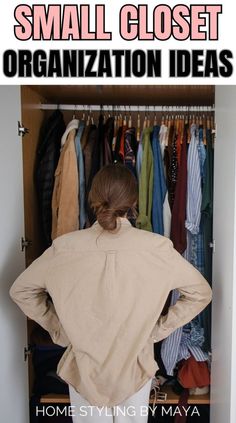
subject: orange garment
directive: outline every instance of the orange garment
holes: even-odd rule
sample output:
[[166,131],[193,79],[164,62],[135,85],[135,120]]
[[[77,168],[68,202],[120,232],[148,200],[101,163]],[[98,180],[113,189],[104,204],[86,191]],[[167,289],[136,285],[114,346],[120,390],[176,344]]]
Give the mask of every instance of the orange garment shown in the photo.
[[125,133],[127,129],[127,126],[123,126],[122,129],[122,131],[120,143],[119,155],[120,155],[123,161],[124,161],[125,153]]
[[79,190],[79,182],[76,151],[74,142],[76,134],[76,129],[72,129],[68,135],[62,150],[55,174],[55,179],[52,203],[52,240],[64,234],[77,230],[79,226],[79,204],[78,200]]
[[208,367],[207,362],[200,362],[196,361],[194,357],[192,355],[189,359],[185,360],[181,366],[180,370],[178,372],[178,379],[181,385],[185,388],[194,388],[199,387],[199,388],[210,385],[210,373]]

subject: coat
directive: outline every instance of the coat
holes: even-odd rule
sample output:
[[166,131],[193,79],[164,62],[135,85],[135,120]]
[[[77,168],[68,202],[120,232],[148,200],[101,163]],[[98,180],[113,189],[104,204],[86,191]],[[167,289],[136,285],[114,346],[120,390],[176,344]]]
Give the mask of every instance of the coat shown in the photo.
[[57,109],[49,118],[42,127],[39,141],[36,153],[35,174],[35,180],[39,206],[39,212],[41,224],[43,242],[45,248],[49,247],[52,242],[51,238],[52,222],[52,211],[51,206],[54,183],[54,174],[59,160],[61,143],[61,138],[65,130],[65,125],[62,113]]

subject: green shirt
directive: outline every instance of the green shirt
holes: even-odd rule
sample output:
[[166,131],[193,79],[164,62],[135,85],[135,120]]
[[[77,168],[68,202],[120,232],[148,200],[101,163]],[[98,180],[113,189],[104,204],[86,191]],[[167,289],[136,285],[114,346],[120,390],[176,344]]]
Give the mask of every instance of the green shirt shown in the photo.
[[149,231],[152,231],[151,217],[152,207],[153,183],[153,156],[151,144],[151,139],[150,139],[153,128],[145,128],[142,139],[143,147],[143,153],[141,170],[139,182],[139,215],[137,219],[136,224],[137,228]]

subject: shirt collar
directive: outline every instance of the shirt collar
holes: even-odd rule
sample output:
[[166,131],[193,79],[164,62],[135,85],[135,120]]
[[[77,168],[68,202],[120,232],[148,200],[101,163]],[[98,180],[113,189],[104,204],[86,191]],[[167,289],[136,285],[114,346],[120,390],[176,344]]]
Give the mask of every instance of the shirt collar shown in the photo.
[[74,129],[78,129],[79,125],[79,120],[77,119],[72,119],[68,124],[64,133],[61,140],[61,146],[63,146],[65,144],[67,137],[71,130],[72,131]]
[[[119,221],[122,227],[125,226],[132,226],[130,222],[127,218],[123,217],[118,217],[117,220],[119,225]],[[96,220],[92,226],[97,225],[99,225],[100,226],[97,220]]]

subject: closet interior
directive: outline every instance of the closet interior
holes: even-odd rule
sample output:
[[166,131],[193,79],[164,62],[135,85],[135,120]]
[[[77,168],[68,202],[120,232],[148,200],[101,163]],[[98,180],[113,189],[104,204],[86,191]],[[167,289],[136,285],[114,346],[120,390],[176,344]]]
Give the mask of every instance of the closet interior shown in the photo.
[[[186,159],[193,137],[197,145],[199,157],[211,167],[206,177],[204,164],[200,165],[201,179],[196,186],[203,191],[203,184],[213,184],[213,159],[215,126],[214,113],[214,86],[117,86],[21,86],[22,116],[22,127],[27,128],[23,137],[24,206],[25,214],[25,248],[26,266],[30,265],[46,248],[45,238],[43,234],[37,186],[36,168],[38,160],[38,148],[42,135],[42,127],[56,109],[62,113],[65,126],[73,119],[84,122],[84,126],[95,125],[99,127],[103,115],[102,126],[110,119],[112,123],[112,132],[108,141],[111,151],[111,161],[123,161],[115,155],[117,138],[121,144],[124,137],[124,150],[128,146],[129,150],[124,153],[123,160],[139,180],[137,157],[143,133],[152,128],[158,128],[158,135],[163,142],[158,153],[163,160],[162,178],[166,185],[163,195],[169,195],[169,204],[172,211],[171,199],[177,184],[175,170],[181,166],[181,150],[186,147]],[[37,400],[42,404],[69,404],[69,399],[66,387],[61,385],[62,389],[55,383],[55,369],[51,371],[47,365],[53,357],[60,357],[63,351],[58,347],[51,354],[51,343],[46,334],[32,321],[28,319],[28,346],[25,352],[29,365],[29,393],[33,407],[35,403],[35,388],[37,392]],[[198,340],[194,340],[196,361],[210,361],[211,354],[210,339],[203,339],[203,327],[210,331],[210,308],[208,311],[195,321],[194,333]],[[173,390],[170,381],[172,372],[172,368],[168,375],[161,375],[163,386],[156,388],[155,394],[159,405],[178,404],[181,393],[178,389]],[[212,246],[209,242],[211,236],[212,219],[198,237],[198,231],[193,232],[187,240],[196,253],[197,243],[203,246],[204,240],[208,243],[207,259],[208,273],[211,262]],[[187,401],[188,405],[210,405],[210,395],[208,389],[197,394],[189,395]],[[168,230],[164,223],[155,225],[152,220],[152,212],[150,211],[151,230],[166,236],[171,236],[171,221]],[[180,252],[185,254],[186,258],[201,268],[201,263],[194,261],[193,255],[189,258],[186,244]],[[200,338],[206,349],[196,352],[197,344]],[[41,380],[37,382],[37,373],[47,375],[47,383]],[[161,345],[155,347],[155,357],[161,357]],[[192,330],[189,326],[184,334],[186,340]],[[170,147],[170,127],[176,134],[171,136],[173,143]],[[170,164],[166,164],[164,153],[169,154]],[[46,358],[46,364],[41,360],[43,353]],[[210,190],[209,186],[205,195],[205,202]],[[155,401],[152,391],[150,403]],[[88,218],[85,227],[92,223]],[[48,383],[51,387],[51,392],[47,392]],[[141,222],[140,229],[146,229]],[[174,297],[167,303],[167,309]],[[118,154],[122,150],[119,143]],[[163,418],[160,422],[170,421]],[[173,166],[169,173],[167,168],[171,169],[171,161]],[[134,128],[131,136],[129,130]],[[105,164],[104,158],[99,162]],[[178,243],[174,235],[174,243]],[[161,370],[163,360],[159,365]],[[123,132],[118,128],[125,128]],[[126,137],[127,131],[130,137]],[[152,140],[150,135],[150,145]]]

